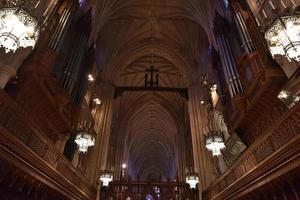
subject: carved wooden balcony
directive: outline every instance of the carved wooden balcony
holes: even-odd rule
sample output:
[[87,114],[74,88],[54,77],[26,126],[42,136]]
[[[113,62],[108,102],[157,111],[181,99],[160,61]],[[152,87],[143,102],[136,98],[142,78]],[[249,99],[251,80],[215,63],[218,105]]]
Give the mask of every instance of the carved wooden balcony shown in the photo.
[[239,199],[248,193],[277,178],[282,176],[292,170],[300,167],[300,148],[299,144],[300,140],[300,103],[299,103],[276,119],[273,125],[268,128],[237,160],[226,172],[214,181],[211,185],[204,193],[204,200],[212,200],[231,199],[229,200]]
[[95,199],[96,190],[90,183],[87,178],[83,174],[73,167],[71,163],[55,148],[52,142],[34,121],[27,117],[26,112],[13,100],[2,91],[0,91],[0,153],[1,157],[8,161],[13,165],[19,168],[26,174],[39,180],[61,194],[70,199]]
[[233,99],[234,105],[234,109],[229,120],[229,126],[232,131],[237,131],[240,137],[249,145],[256,139],[257,135],[250,135],[250,127],[257,122],[258,116],[262,113],[267,113],[277,103],[277,96],[281,88],[285,82],[286,78],[284,74],[279,67],[275,66],[265,66],[260,59],[260,57],[255,53],[250,54],[246,54],[241,57],[238,64],[238,70],[241,80],[243,88],[243,94]]

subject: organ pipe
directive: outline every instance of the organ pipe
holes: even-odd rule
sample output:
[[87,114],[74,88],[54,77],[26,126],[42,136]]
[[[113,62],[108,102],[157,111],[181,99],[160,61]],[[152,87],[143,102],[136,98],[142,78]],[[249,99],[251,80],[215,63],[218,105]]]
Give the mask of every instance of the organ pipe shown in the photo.
[[58,51],[59,47],[61,44],[61,42],[65,36],[66,33],[71,23],[72,13],[71,8],[72,10],[72,2],[71,4],[67,6],[64,10],[60,19],[57,27],[54,32],[52,37],[49,43],[49,48],[53,49],[54,51]]
[[238,11],[237,11],[234,18],[235,22],[238,32],[243,44],[243,48],[247,53],[251,53],[255,51],[255,48],[249,33],[248,29],[242,16],[240,12]]
[[236,66],[234,56],[233,58],[233,53],[230,47],[228,40],[223,36],[222,36],[217,39],[220,49],[221,60],[224,67],[224,71],[226,80],[229,88],[230,93],[232,97],[242,92],[242,89],[238,74],[236,70]]

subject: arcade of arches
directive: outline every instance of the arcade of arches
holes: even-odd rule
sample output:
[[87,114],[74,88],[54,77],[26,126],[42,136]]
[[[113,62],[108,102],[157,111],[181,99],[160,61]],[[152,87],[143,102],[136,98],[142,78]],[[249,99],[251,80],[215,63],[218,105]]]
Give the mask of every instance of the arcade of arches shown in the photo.
[[112,0],[5,0],[0,3],[0,198],[6,200],[66,200],[197,200],[300,200],[300,194],[300,60],[300,0]]

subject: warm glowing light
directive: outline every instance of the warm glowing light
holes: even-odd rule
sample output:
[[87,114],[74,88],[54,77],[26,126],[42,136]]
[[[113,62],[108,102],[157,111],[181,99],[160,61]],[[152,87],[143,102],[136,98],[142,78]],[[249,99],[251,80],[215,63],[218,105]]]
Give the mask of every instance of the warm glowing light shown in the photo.
[[126,169],[127,167],[127,166],[124,162],[122,165],[122,169]]
[[25,48],[28,47],[34,47],[38,38],[39,34],[39,29],[37,20],[36,20],[26,12],[22,8],[12,7],[10,8],[4,8],[0,9],[0,47],[5,48],[5,53],[14,52],[21,47]]
[[191,173],[187,175],[186,178],[186,183],[189,184],[190,188],[194,189],[196,188],[198,183],[199,183],[199,179],[197,174],[193,173]]
[[110,186],[109,185],[109,183],[113,181],[113,177],[112,172],[108,170],[103,170],[105,171],[101,171],[100,174],[100,180],[102,183],[104,187]]
[[289,108],[291,108],[297,104],[300,100],[300,97],[286,90],[282,90],[278,95],[277,97]]
[[290,94],[289,95],[288,91],[283,90],[278,94],[278,98],[281,99],[287,99],[288,98]]
[[300,35],[299,37],[300,31],[300,16],[285,16],[287,17],[282,17],[273,23],[272,27],[267,30],[265,34],[265,37],[268,43],[268,44],[270,51],[273,56],[280,55],[286,56],[290,61],[293,60],[300,61]]
[[76,138],[75,139],[75,143],[76,143],[78,147],[80,152],[86,153],[88,150],[88,148],[95,145],[95,139],[96,133],[93,127],[91,121],[88,127],[86,121],[79,124],[78,125],[75,131],[77,132]]
[[221,150],[225,148],[226,148],[223,137],[222,133],[216,132],[210,132],[206,139],[206,148],[210,151],[212,152],[213,156],[220,156],[221,154]]
[[95,104],[100,105],[101,105],[102,101],[98,98],[94,98],[93,101]]
[[75,141],[75,142],[78,146],[80,152],[86,153],[88,150],[88,148],[95,145],[95,140],[94,136],[87,133],[83,133],[85,132],[77,134]]
[[93,82],[94,80],[94,78],[92,74],[89,74],[88,77],[88,81]]

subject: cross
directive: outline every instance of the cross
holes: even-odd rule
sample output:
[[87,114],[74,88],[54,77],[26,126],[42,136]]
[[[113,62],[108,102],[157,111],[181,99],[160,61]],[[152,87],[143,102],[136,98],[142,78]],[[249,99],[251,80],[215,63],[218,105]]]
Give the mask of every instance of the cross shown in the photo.
[[[159,75],[160,74],[156,74],[156,81],[154,81],[154,73],[157,72],[157,73],[160,71],[156,69],[155,70],[152,64],[150,68],[151,69],[146,69],[145,72],[146,72],[145,77],[145,87],[158,87],[159,81]],[[150,81],[148,81],[148,74],[146,73],[150,72]]]

